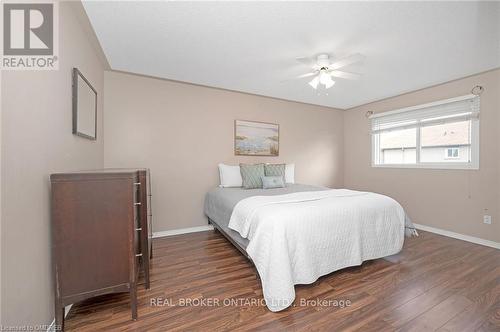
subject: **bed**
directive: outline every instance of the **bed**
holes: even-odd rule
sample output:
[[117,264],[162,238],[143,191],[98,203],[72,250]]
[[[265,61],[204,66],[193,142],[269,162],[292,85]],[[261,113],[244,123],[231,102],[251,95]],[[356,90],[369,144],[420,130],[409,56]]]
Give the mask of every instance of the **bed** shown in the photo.
[[325,190],[329,188],[316,186],[299,184],[287,184],[285,188],[267,189],[253,189],[247,190],[240,188],[224,188],[218,187],[211,190],[206,194],[204,208],[205,214],[208,218],[210,223],[233,243],[244,255],[248,257],[246,250],[249,240],[244,238],[237,232],[228,227],[233,210],[237,203],[246,198],[254,196],[272,196],[281,195],[299,192]]
[[261,280],[265,303],[270,310],[276,312],[289,307],[295,299],[294,284],[311,284],[322,276],[346,267],[360,265],[363,261],[397,254],[402,248],[406,231],[413,229],[401,205],[391,198],[380,194],[342,189],[336,189],[300,184],[287,184],[285,188],[267,189],[215,188],[206,194],[204,210],[209,222],[255,265]]

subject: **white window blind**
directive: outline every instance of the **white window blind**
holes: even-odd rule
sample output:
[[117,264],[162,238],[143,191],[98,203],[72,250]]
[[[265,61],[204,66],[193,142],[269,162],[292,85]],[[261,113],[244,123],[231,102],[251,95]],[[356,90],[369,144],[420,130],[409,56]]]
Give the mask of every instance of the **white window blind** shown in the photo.
[[413,128],[421,126],[432,125],[442,123],[465,121],[474,118],[478,118],[480,112],[479,107],[480,103],[479,96],[470,95],[460,97],[441,101],[402,109],[373,115],[371,117],[372,133],[391,130]]
[[[472,94],[459,97],[377,114],[370,116],[372,139],[372,166],[391,166],[444,168],[478,168],[479,156],[479,129],[480,97]],[[444,158],[446,149],[452,146],[457,146],[463,158]]]

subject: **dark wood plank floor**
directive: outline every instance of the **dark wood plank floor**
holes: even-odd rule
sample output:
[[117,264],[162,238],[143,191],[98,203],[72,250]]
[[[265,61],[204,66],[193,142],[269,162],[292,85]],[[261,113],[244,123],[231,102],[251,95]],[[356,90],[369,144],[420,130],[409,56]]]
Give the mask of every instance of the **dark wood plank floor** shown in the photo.
[[[500,250],[423,232],[420,237],[407,240],[401,253],[388,258],[365,262],[362,266],[349,268],[322,277],[315,284],[296,286],[295,306],[274,314],[261,304],[262,291],[253,266],[228,242],[220,234],[213,232],[202,232],[154,240],[154,257],[152,261],[151,289],[146,291],[141,285],[139,292],[139,319],[135,322],[130,319],[129,299],[126,294],[103,296],[74,305],[67,318],[66,325],[68,331],[95,331],[100,330],[145,331],[287,330],[347,330],[378,331],[405,330],[424,331],[500,331]],[[179,305],[183,299],[219,300],[219,305],[202,306],[195,302],[190,305]],[[350,306],[341,307],[336,301],[351,301]],[[157,299],[165,300],[159,305],[151,305]],[[301,306],[307,299],[317,301]],[[317,299],[330,301],[320,305]],[[231,299],[239,305],[228,303]]]

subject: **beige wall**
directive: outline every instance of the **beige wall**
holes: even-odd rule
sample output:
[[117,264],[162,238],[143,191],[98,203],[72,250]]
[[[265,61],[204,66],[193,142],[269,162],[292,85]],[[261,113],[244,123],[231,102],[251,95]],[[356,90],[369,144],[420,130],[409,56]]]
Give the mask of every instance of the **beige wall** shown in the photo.
[[[161,231],[205,225],[207,221],[203,214],[203,202],[205,193],[218,184],[217,164],[221,162],[231,164],[261,162],[294,162],[296,166],[296,182],[342,187],[343,173],[343,116],[342,111],[321,107],[240,93],[115,72],[105,72],[105,167],[150,167],[152,171],[154,230]],[[233,147],[234,119],[244,119],[280,123],[280,157],[250,157],[234,156]]]
[[[88,27],[81,24],[86,21],[81,3],[60,3],[60,66],[58,71],[15,71],[2,73],[1,165],[2,191],[2,235],[1,244],[2,286],[2,322],[3,326],[50,324],[53,318],[53,295],[50,248],[49,173],[99,167],[103,166],[102,104],[104,63],[99,55],[98,45],[93,44]],[[98,91],[99,97],[98,140],[94,142],[72,135],[71,80],[73,67],[78,67]]]
[[[500,242],[500,222],[499,218],[500,194],[500,126],[500,70],[496,70],[430,88],[369,104],[346,111],[344,115],[344,170],[344,183],[346,187],[377,192],[389,195],[399,201],[412,219],[416,223],[477,237]],[[369,130],[369,120],[364,116],[367,111],[381,112],[467,94],[474,85],[482,85],[485,89],[481,99],[480,132],[480,167],[479,171],[465,170],[400,169],[394,168],[371,168],[371,140]],[[490,214],[493,218],[492,225],[483,224],[483,214]]]

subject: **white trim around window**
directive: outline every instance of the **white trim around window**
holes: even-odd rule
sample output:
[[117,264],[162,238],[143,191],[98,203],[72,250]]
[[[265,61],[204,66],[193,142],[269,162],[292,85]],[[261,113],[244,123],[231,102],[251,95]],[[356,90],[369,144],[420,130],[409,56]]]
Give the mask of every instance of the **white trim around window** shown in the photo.
[[[376,114],[370,116],[371,124],[371,150],[372,155],[371,162],[372,167],[379,168],[415,168],[438,169],[464,169],[475,170],[479,169],[479,123],[480,101],[479,97],[475,95],[468,95],[410,107],[402,109]],[[448,159],[444,158],[439,162],[421,162],[421,128],[428,126],[434,126],[451,123],[463,122],[469,120],[469,158],[468,162],[459,162],[452,158]],[[380,140],[381,134],[400,130],[411,129],[415,128],[415,145],[412,147],[402,147],[403,155],[405,149],[414,149],[416,162],[400,164],[385,162],[383,155],[380,150]]]

